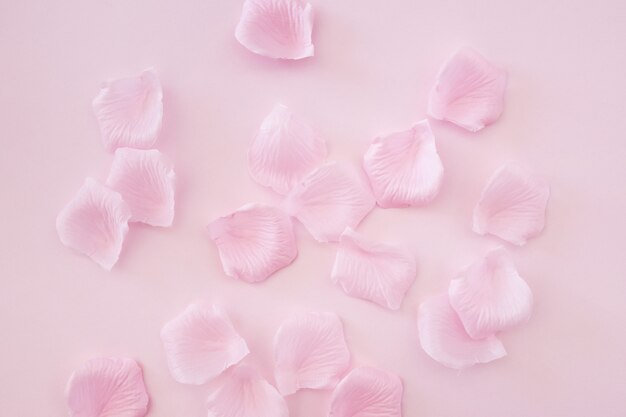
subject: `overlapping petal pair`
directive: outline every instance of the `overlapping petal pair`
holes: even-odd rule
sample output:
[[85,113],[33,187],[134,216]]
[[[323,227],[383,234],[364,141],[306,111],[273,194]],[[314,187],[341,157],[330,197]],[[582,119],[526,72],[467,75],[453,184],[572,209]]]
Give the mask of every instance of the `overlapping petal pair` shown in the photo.
[[451,368],[462,369],[478,363],[486,363],[505,356],[506,350],[495,334],[527,321],[531,317],[533,300],[532,293],[524,279],[519,276],[510,254],[504,248],[497,248],[487,253],[485,257],[472,264],[451,281],[447,294],[432,297],[421,303],[418,314],[418,328],[421,346],[427,354],[437,361]]

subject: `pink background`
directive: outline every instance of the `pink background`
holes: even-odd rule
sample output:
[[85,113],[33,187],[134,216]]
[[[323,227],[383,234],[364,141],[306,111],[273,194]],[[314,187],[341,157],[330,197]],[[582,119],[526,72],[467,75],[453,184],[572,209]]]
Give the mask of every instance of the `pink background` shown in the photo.
[[[206,299],[224,305],[252,349],[250,361],[271,378],[271,338],[283,318],[292,311],[334,310],[343,318],[355,364],[370,364],[398,373],[405,382],[404,416],[615,417],[626,415],[626,220],[626,145],[625,8],[622,1],[453,1],[311,0],[316,10],[315,57],[298,62],[277,62],[257,57],[242,48],[233,37],[241,1],[0,0],[0,155],[2,203],[0,254],[0,414],[4,416],[65,416],[64,386],[70,374],[86,359],[102,355],[127,355],[141,362],[151,396],[151,417],[204,416],[207,388],[178,385],[169,375],[159,338],[160,327],[192,301]],[[496,124],[475,135],[442,123],[432,124],[447,174],[440,196],[427,208],[374,211],[358,229],[369,237],[404,243],[416,252],[420,274],[398,313],[346,296],[328,280],[335,247],[316,242],[298,225],[300,255],[293,265],[258,286],[248,285],[226,277],[202,228],[209,220],[249,202],[278,202],[276,196],[252,182],[246,171],[246,149],[260,122],[276,102],[283,102],[310,122],[329,143],[332,158],[357,164],[369,141],[377,134],[406,128],[425,115],[427,93],[442,60],[462,45],[470,45],[510,71],[505,114]],[[520,271],[533,289],[536,303],[531,322],[501,335],[510,356],[493,363],[458,372],[444,368],[427,357],[418,345],[415,316],[421,298],[443,291],[454,272],[499,242],[471,233],[471,211],[489,175],[505,161],[517,161],[545,176],[552,187],[546,231],[525,247],[512,249]],[[161,229],[132,225],[119,265],[110,273],[62,246],[55,233],[55,217],[88,176],[105,177],[112,157],[103,150],[90,104],[103,79],[135,74],[154,65],[164,85],[165,117],[158,147],[174,161],[178,178],[177,214],[173,228]],[[287,399],[293,417],[326,416],[329,392],[301,392]]]

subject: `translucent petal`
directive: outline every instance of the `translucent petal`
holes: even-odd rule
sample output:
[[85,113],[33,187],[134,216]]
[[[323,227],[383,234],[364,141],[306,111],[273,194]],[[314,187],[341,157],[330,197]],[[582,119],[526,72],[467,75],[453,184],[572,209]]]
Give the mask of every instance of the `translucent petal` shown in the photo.
[[344,336],[342,322],[335,313],[325,313],[311,312],[297,315],[283,322],[276,335],[274,342],[275,374],[278,389],[285,396],[304,388],[315,389],[329,389],[334,387],[350,366],[350,354]]
[[271,188],[281,194],[286,194],[308,173],[318,165],[326,156],[326,146],[324,141],[319,139],[311,127],[295,115],[285,106],[280,104],[275,106],[272,112],[263,122],[259,131],[248,152],[248,164],[250,173],[254,180],[260,184]]
[[342,234],[331,276],[333,281],[339,284],[348,295],[371,301],[389,309],[398,310],[406,293],[415,280],[416,276],[416,266],[415,257],[405,249],[388,244],[369,241],[348,227]]
[[237,333],[225,312],[218,307],[202,304],[192,304],[184,312],[164,326],[161,332],[161,337],[164,347],[170,372],[176,381],[187,384],[202,384],[221,374],[226,369],[242,360],[249,352],[245,340]]
[[227,216],[218,218],[209,224],[208,228],[210,237],[215,243],[218,249],[224,272],[229,276],[252,283],[263,281],[275,272],[287,266],[296,258],[298,251],[291,220],[286,214],[279,209],[274,207],[260,204],[249,204],[244,206]]
[[438,193],[442,182],[444,169],[436,149],[434,136],[427,119],[414,125],[411,129],[376,138],[365,153],[364,160],[364,167],[377,200],[379,206],[384,208],[413,206],[427,203],[433,200]]

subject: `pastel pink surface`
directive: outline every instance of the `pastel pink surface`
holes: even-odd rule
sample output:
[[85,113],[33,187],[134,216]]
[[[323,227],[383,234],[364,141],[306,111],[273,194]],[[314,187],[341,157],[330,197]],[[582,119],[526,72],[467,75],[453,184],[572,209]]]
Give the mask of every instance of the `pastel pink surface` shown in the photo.
[[[180,384],[170,376],[159,335],[162,326],[199,298],[226,306],[237,331],[249,342],[250,360],[261,364],[261,374],[273,384],[273,336],[280,325],[292,312],[335,311],[342,319],[355,366],[370,365],[395,373],[405,382],[404,416],[423,417],[494,416],[623,417],[626,377],[626,325],[623,238],[626,233],[626,195],[621,192],[626,175],[624,99],[626,95],[624,4],[618,1],[549,0],[515,3],[509,1],[309,0],[315,8],[315,57],[297,61],[276,61],[250,53],[235,40],[234,31],[241,14],[243,1],[64,1],[22,0],[2,2],[0,17],[1,76],[4,82],[0,92],[0,164],[3,201],[0,220],[0,327],[5,337],[0,345],[0,397],[3,416],[67,416],[64,391],[68,376],[90,357],[126,356],[140,360],[151,399],[149,417],[206,416],[206,389]],[[209,221],[252,201],[277,205],[281,197],[252,181],[247,170],[247,151],[261,121],[276,102],[282,102],[312,125],[328,143],[329,158],[359,167],[372,138],[413,124],[426,116],[428,94],[443,61],[465,44],[508,70],[505,110],[497,122],[473,134],[448,123],[430,121],[446,171],[441,191],[429,206],[374,211],[359,225],[358,232],[381,241],[402,243],[419,257],[419,276],[396,313],[347,296],[328,279],[337,248],[315,242],[301,225],[295,227],[301,256],[258,286],[225,277],[217,254],[202,227]],[[173,162],[177,176],[176,215],[171,229],[132,224],[118,262],[110,273],[59,243],[54,219],[88,176],[106,180],[113,156],[103,149],[91,102],[102,81],[137,74],[154,66],[163,87],[163,125],[156,147]],[[458,373],[436,363],[420,349],[415,322],[418,305],[425,297],[446,292],[451,277],[498,244],[505,244],[534,294],[533,316],[526,324],[498,335],[508,350],[508,357]],[[523,164],[546,180],[552,189],[544,231],[521,248],[472,232],[472,210],[490,176],[507,160]],[[304,390],[286,399],[293,417],[327,416],[329,392]]]

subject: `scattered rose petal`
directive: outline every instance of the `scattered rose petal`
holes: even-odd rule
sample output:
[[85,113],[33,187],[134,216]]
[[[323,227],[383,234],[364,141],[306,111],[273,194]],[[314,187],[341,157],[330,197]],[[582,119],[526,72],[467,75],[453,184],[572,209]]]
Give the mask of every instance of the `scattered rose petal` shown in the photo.
[[244,206],[227,216],[218,218],[209,224],[208,228],[210,237],[217,246],[224,271],[229,276],[252,283],[263,281],[275,272],[289,265],[296,257],[298,252],[291,219],[279,209],[274,207],[260,204],[249,204]]
[[466,368],[479,363],[486,363],[506,356],[506,351],[499,339],[492,335],[480,340],[472,339],[467,333],[457,314],[451,306],[447,295],[431,297],[420,304],[418,315],[418,329],[420,342],[423,349],[432,359],[448,367],[456,369]]
[[161,128],[163,110],[161,85],[154,70],[148,69],[138,76],[119,79],[105,82],[93,102],[93,108],[100,127],[103,143],[106,149],[112,151],[119,147],[128,147],[144,149],[153,147]]
[[249,352],[246,342],[236,331],[225,312],[215,306],[200,304],[191,304],[184,312],[164,326],[161,332],[161,337],[164,347],[170,371],[175,380],[181,383],[200,385],[219,375],[226,369],[242,360]]
[[369,241],[348,227],[342,234],[331,276],[333,281],[339,284],[348,295],[371,301],[389,309],[395,310],[399,309],[406,293],[415,280],[416,274],[416,264],[414,256],[405,249],[383,243]]
[[208,400],[208,417],[288,417],[289,413],[285,401],[275,388],[262,378],[256,370],[246,365],[238,365],[226,377],[224,384],[211,394]]
[[79,369],[73,373],[68,383],[66,395],[71,417],[143,417],[147,412],[149,398],[144,383],[141,369],[134,360],[127,358],[96,358],[88,361]]
[[240,20],[237,26],[235,36],[238,41],[251,52],[271,58],[290,59],[295,60],[313,56],[314,52],[314,46],[311,40],[313,21],[313,11],[311,5],[300,0],[245,0]]
[[248,153],[248,160],[249,170],[254,180],[260,184],[271,188],[281,194],[287,194],[304,176],[321,163],[326,156],[326,146],[324,141],[319,138],[308,124],[295,115],[285,106],[280,104],[275,106],[272,112],[263,122],[258,133],[251,146]]
[[120,194],[102,185],[92,178],[87,178],[77,194],[59,214],[56,220],[56,228],[60,239],[63,244],[89,257],[105,269],[110,270],[118,260],[128,228],[128,221],[131,215],[129,208],[122,198]]
[[287,198],[286,203],[287,211],[298,219],[305,226],[315,239],[321,242],[338,241],[342,233],[346,227],[355,228],[361,221],[374,207],[375,201],[368,187],[355,172],[335,162],[327,162],[304,178],[292,191]]
[[473,231],[481,235],[490,234],[517,245],[524,245],[527,240],[540,234],[545,224],[545,214],[550,191],[548,184],[541,178],[526,172],[514,165],[506,165],[499,169],[491,178],[482,193],[480,200],[474,209],[473,224]]
[[332,395],[329,417],[402,417],[403,384],[399,377],[386,371],[371,367],[360,367],[351,371],[337,386]]
[[311,312],[304,314],[297,315],[285,321],[278,330],[274,342],[275,375],[278,388],[282,395],[292,394],[301,389],[329,389],[334,387],[350,366],[350,354],[344,336],[342,322],[335,313],[323,313]]
[[170,226],[173,221],[175,200],[174,202],[175,173],[158,150],[141,150],[129,148],[117,148],[107,182],[108,186],[121,194],[125,202],[129,205],[131,212],[131,222],[142,222],[154,226]]
[[428,112],[430,116],[436,119],[449,121],[470,131],[475,132],[496,121],[503,112],[507,76],[505,71],[492,64],[475,51],[469,48],[463,48],[452,56],[440,70],[436,84],[430,94]]
[[462,272],[459,277],[451,281],[448,292],[451,305],[457,313],[467,332],[473,339],[481,339],[497,332],[527,321],[531,317],[533,300],[532,292],[526,282],[519,275],[509,253],[502,247],[489,252],[485,257]]
[[438,193],[441,185],[444,170],[435,145],[435,139],[428,121],[424,120],[414,125],[411,129],[376,138],[370,146],[364,156],[364,168],[368,177],[379,206],[384,208],[413,206],[427,203],[433,200]]

